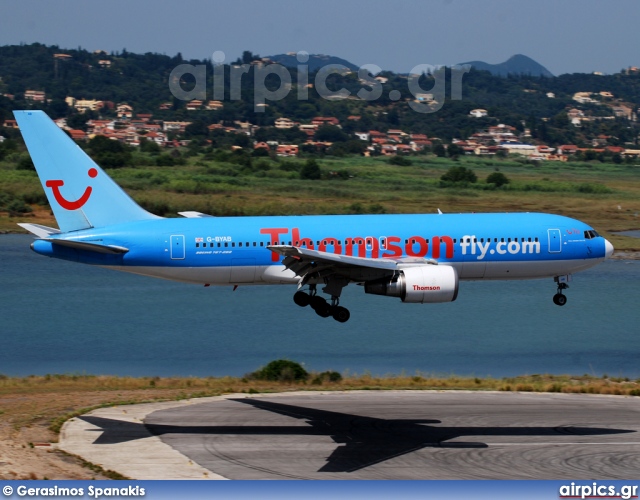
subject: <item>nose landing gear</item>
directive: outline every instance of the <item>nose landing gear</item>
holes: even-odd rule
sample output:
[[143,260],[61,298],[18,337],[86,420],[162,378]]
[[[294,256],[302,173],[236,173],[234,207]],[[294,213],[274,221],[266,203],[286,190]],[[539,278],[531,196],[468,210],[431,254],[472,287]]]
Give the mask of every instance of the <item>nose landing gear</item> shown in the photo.
[[559,306],[564,306],[567,301],[567,297],[563,293],[564,290],[569,288],[568,281],[570,281],[570,276],[559,276],[554,278],[554,280],[557,284],[557,293],[553,297],[553,303]]

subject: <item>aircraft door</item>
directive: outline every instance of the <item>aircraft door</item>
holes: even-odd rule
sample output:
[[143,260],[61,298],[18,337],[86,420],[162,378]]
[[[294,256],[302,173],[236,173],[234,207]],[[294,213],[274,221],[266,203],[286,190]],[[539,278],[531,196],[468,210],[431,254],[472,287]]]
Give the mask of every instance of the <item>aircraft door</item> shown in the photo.
[[170,235],[170,259],[176,260],[185,259],[186,254],[185,243],[185,239],[184,235]]
[[561,253],[561,246],[562,242],[561,237],[561,233],[560,229],[548,229],[548,253]]

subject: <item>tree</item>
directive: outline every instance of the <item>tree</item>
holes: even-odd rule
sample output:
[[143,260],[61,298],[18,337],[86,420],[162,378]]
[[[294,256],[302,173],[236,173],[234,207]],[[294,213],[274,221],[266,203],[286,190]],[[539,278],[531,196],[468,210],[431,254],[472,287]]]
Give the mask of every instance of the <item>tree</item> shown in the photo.
[[316,180],[321,179],[322,175],[322,171],[317,163],[314,159],[310,159],[305,162],[300,172],[300,178],[308,180]]
[[130,147],[118,141],[112,140],[104,136],[96,136],[88,142],[88,147],[92,154],[91,155],[96,162],[104,168],[119,168],[123,167],[131,162],[132,156]]
[[204,121],[200,120],[196,120],[185,127],[185,137],[189,138],[198,136],[207,137],[209,132],[207,125]]
[[435,156],[441,157],[445,157],[446,155],[446,151],[445,147],[441,144],[436,144],[433,148],[433,153],[437,155]]
[[323,142],[343,142],[347,141],[351,138],[338,127],[334,125],[321,125],[317,130],[315,134],[315,140]]
[[140,151],[147,153],[156,154],[160,153],[161,149],[159,145],[155,141],[151,140],[141,137],[140,140]]
[[584,152],[584,161],[591,161],[597,159],[597,154],[594,150],[588,149],[588,150]]
[[477,181],[477,177],[473,170],[469,169],[465,167],[451,167],[446,173],[441,176],[441,181],[448,183],[474,183]]
[[510,181],[503,173],[499,172],[494,172],[490,174],[489,174],[486,180],[487,183],[493,184],[497,187],[500,187],[504,185],[509,183]]
[[455,157],[464,154],[464,150],[459,146],[456,144],[451,143],[453,144],[449,144],[447,148],[447,152],[450,157]]

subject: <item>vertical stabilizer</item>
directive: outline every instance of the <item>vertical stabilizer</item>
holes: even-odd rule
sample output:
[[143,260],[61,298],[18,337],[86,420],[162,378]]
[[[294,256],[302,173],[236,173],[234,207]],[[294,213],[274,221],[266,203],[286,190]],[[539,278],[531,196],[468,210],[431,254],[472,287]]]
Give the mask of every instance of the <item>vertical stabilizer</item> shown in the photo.
[[102,227],[125,222],[159,218],[140,207],[69,137],[42,111],[14,111],[17,122],[61,232],[73,231],[94,227]]

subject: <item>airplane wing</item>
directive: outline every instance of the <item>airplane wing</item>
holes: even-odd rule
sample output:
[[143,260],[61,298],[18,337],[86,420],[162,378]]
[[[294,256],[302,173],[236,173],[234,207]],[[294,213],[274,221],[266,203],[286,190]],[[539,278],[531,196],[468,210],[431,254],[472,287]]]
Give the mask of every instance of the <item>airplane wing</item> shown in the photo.
[[206,218],[215,217],[215,216],[195,211],[185,211],[181,212],[178,212],[178,214],[186,218]]
[[282,263],[289,269],[302,278],[304,284],[311,276],[325,277],[331,275],[343,276],[353,281],[362,281],[390,276],[396,271],[408,267],[418,265],[437,264],[437,261],[420,258],[388,259],[380,259],[348,256],[325,252],[287,245],[269,245],[268,249],[285,257]]

